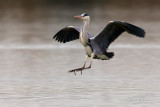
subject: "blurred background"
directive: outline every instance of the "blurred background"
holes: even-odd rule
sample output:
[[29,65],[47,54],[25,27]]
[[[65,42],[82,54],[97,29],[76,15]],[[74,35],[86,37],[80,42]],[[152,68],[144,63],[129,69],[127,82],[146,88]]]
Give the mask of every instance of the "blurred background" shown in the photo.
[[[141,107],[143,106],[148,107],[152,106],[155,107],[159,107],[160,103],[160,65],[159,67],[160,61],[159,59],[160,55],[160,1],[158,0],[0,0],[0,103],[1,107],[107,107]],[[146,31],[146,38],[140,38],[124,33],[111,45],[108,51],[112,51],[116,53],[113,59],[105,61],[98,60],[94,60],[92,68],[84,71],[82,77],[79,72],[75,77],[74,74],[68,74],[69,70],[82,66],[85,53],[83,46],[79,43],[79,39],[70,43],[61,44],[53,40],[52,37],[61,29],[69,25],[81,26],[82,21],[73,17],[73,16],[81,14],[85,12],[91,16],[91,21],[89,31],[90,32],[95,35],[101,31],[111,20],[117,20],[129,22],[142,28]]]
[[89,31],[95,35],[103,29],[109,21],[114,20],[121,20],[130,22],[144,28],[147,33],[148,37],[152,43],[152,39],[157,40],[155,32],[159,32],[159,22],[160,16],[159,9],[160,2],[157,0],[129,0],[131,1],[125,0],[98,0],[100,1],[92,0],[17,0],[13,1],[9,0],[1,0],[0,3],[0,39],[0,46],[14,45],[15,46],[35,44],[37,45],[42,44],[49,44],[53,42],[52,37],[57,31],[66,26],[72,25],[81,26],[81,21],[78,20],[72,17],[75,15],[78,15],[82,13],[88,13],[91,17],[91,25]]

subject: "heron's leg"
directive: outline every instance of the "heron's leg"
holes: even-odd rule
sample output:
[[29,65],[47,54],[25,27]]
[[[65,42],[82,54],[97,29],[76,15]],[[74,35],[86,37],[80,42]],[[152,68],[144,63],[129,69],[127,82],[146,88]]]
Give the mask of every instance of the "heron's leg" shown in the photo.
[[92,62],[94,55],[94,53],[92,53],[91,56],[91,61],[89,67],[88,67],[84,69],[88,69],[91,68]]
[[85,66],[88,59],[88,55],[86,55],[84,64],[80,71],[81,71],[81,76],[82,74],[82,70],[85,69]]
[[88,55],[86,55],[84,64],[82,68],[85,68],[86,63],[88,59]]
[[88,59],[88,55],[86,55],[85,60],[83,67],[71,70],[68,72],[74,72],[75,74],[76,75],[75,71],[76,72],[77,71],[81,71],[81,75],[82,74],[82,70],[85,69],[85,66]]

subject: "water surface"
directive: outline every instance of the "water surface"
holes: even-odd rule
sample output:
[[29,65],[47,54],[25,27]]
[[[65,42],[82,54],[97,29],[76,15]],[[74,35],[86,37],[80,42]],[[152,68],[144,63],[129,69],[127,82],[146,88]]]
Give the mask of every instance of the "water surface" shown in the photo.
[[[155,107],[159,107],[160,95],[160,68],[159,64],[160,50],[160,40],[159,33],[160,23],[158,17],[160,16],[156,9],[151,15],[147,15],[152,11],[148,9],[138,9],[138,11],[132,8],[128,10],[124,9],[111,9],[102,13],[103,8],[95,7],[88,11],[93,18],[89,31],[95,35],[111,20],[124,20],[139,26],[145,29],[147,34],[145,39],[141,39],[134,36],[129,35],[125,33],[113,43],[109,50],[115,52],[114,58],[108,61],[94,60],[92,68],[83,72],[83,76],[78,73],[76,75],[67,73],[70,70],[82,66],[84,60],[85,54],[84,50],[78,40],[67,44],[61,44],[52,40],[53,35],[62,28],[69,25],[74,25],[81,26],[81,21],[71,17],[85,11],[83,10],[77,9],[75,10],[68,8],[64,11],[58,12],[57,8],[53,8],[51,12],[46,9],[35,9],[32,11],[27,11],[24,9],[6,9],[2,11],[0,23],[1,24],[0,29],[1,32],[0,39],[0,103],[1,107],[107,107],[141,107],[143,106],[148,107],[152,106]],[[121,13],[121,16],[116,14]]]

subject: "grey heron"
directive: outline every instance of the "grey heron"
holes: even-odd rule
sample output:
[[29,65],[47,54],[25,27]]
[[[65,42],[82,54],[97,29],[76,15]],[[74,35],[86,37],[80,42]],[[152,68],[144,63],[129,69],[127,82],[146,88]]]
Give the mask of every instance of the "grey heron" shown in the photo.
[[[111,59],[114,55],[114,53],[112,52],[107,52],[107,50],[111,43],[121,35],[125,31],[138,37],[144,38],[145,36],[145,31],[141,28],[129,23],[122,21],[110,21],[102,31],[96,36],[94,36],[87,31],[89,26],[90,18],[90,17],[88,14],[84,13],[78,16],[73,16],[75,17],[83,20],[83,24],[81,27],[81,28],[74,26],[69,26],[64,28],[54,35],[54,37],[52,38],[61,43],[64,43],[72,41],[78,39],[80,39],[80,41],[84,47],[86,52],[86,56],[85,58],[84,65],[80,68],[75,69],[68,71],[70,72],[74,72],[76,74],[75,72],[80,71],[82,75],[82,70],[91,68],[93,58],[94,59],[108,60]],[[87,68],[86,66],[86,62],[88,58],[89,56],[91,59],[90,65]]]

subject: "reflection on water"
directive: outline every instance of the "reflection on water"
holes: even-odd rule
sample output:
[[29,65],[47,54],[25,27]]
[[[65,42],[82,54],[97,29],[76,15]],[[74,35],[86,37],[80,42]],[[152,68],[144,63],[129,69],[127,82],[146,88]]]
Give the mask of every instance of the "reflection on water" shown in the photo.
[[1,107],[57,107],[104,107],[108,106],[119,107],[137,106],[141,107],[143,106],[148,107],[152,106],[157,107],[160,105],[159,101],[160,99],[160,73],[159,60],[160,54],[159,29],[160,25],[158,17],[160,16],[156,9],[151,16],[147,14],[152,11],[145,9],[138,9],[141,11],[136,11],[132,9],[127,10],[123,9],[111,9],[102,13],[102,8],[96,7],[87,11],[92,17],[90,30],[93,34],[97,34],[106,24],[110,20],[125,20],[137,25],[145,29],[147,34],[145,39],[140,39],[125,33],[113,43],[109,50],[115,52],[115,57],[108,61],[94,60],[92,69],[84,71],[82,77],[79,72],[77,75],[67,73],[70,69],[82,66],[85,53],[82,47],[78,41],[76,41],[66,44],[59,44],[52,40],[53,35],[62,28],[69,25],[75,25],[80,26],[82,22],[71,17],[76,15],[85,11],[85,10],[67,8],[65,12],[57,8],[47,9],[35,9],[32,11],[27,11],[23,9],[4,10],[0,14],[0,33],[1,31],[0,40],[0,54],[1,58],[0,67],[0,101]]

